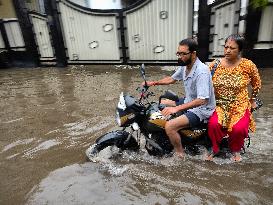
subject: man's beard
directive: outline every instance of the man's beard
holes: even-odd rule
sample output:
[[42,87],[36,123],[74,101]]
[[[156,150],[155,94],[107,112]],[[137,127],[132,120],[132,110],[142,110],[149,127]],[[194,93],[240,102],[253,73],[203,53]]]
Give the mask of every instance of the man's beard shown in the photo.
[[185,66],[191,64],[192,60],[191,62],[191,58],[189,59],[188,60],[184,62],[183,60],[179,59],[178,60],[178,65],[181,66]]

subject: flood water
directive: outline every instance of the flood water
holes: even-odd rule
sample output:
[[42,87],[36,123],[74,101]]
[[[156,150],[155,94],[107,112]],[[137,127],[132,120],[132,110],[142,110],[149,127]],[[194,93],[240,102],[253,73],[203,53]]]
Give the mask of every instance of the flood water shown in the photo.
[[[273,204],[273,140],[272,136],[273,120],[273,69],[260,69],[263,87],[260,95],[265,105],[255,113],[257,125],[257,132],[251,135],[251,144],[243,158],[242,162],[234,163],[227,159],[217,159],[213,162],[204,162],[201,156],[187,156],[186,161],[178,161],[172,158],[168,159],[159,159],[148,155],[143,148],[139,153],[125,152],[120,156],[114,148],[105,150],[97,157],[96,162],[88,161],[85,154],[86,149],[101,135],[117,128],[114,120],[116,104],[122,91],[137,95],[136,88],[142,81],[138,67],[112,66],[71,66],[67,68],[0,69],[0,134],[0,205],[31,204],[82,204],[109,205],[114,204],[125,205],[132,204],[141,205],[146,204],[150,205],[207,204]],[[146,69],[147,79],[159,79],[172,73],[168,67],[150,67]],[[156,95],[155,100],[167,87],[163,86],[152,87]],[[168,87],[181,94],[181,87],[179,83]]]

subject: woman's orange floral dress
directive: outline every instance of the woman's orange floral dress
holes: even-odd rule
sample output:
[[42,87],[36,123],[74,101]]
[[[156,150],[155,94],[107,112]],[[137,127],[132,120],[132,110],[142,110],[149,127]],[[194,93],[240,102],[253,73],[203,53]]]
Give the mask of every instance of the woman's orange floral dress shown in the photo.
[[[231,131],[233,126],[242,118],[245,113],[247,109],[251,110],[251,104],[249,100],[248,89],[249,85],[253,86],[252,87],[252,95],[249,97],[256,97],[261,87],[261,82],[257,67],[252,61],[244,58],[242,58],[238,66],[231,68],[225,68],[219,63],[217,67],[213,76],[213,82],[216,100],[216,110],[218,117],[218,121],[223,127],[228,129],[228,131]],[[252,115],[251,114],[249,127],[251,131],[255,132],[255,123]],[[214,65],[216,61],[213,61],[210,65],[210,70],[212,70]]]

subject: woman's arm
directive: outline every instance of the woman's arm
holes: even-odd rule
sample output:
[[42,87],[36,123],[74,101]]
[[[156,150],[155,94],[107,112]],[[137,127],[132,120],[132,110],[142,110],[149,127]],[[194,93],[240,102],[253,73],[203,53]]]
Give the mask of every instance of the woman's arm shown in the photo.
[[261,88],[261,81],[259,73],[257,68],[255,64],[253,63],[252,63],[250,71],[250,83],[252,87],[251,100],[252,98],[254,101],[257,96]]
[[251,106],[253,109],[257,107],[256,102],[256,98],[261,88],[261,81],[260,76],[258,70],[256,66],[252,61],[250,64],[251,67],[249,77],[250,75],[250,83],[252,87],[252,91],[250,99]]

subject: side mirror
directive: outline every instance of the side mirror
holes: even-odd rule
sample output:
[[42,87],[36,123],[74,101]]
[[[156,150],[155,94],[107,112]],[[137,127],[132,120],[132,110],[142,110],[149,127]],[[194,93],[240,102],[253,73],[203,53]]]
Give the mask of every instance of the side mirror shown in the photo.
[[141,66],[141,70],[140,68],[142,77],[143,78],[145,83],[144,88],[147,89],[148,88],[145,74],[145,67],[143,63]]
[[145,78],[145,67],[143,63],[141,66],[141,74],[144,80],[146,81]]

